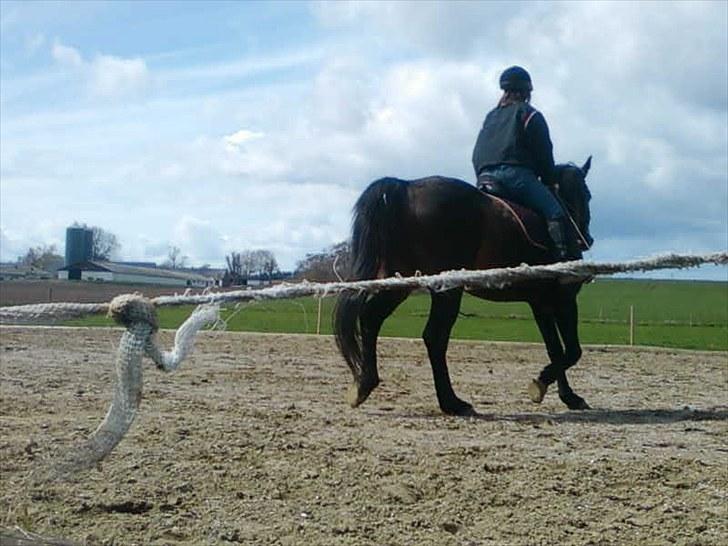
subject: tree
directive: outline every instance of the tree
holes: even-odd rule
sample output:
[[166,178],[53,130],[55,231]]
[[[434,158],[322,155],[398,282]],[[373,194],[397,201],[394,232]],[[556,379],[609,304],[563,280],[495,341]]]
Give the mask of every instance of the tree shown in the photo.
[[272,252],[268,250],[261,249],[259,250],[244,250],[240,252],[233,252],[226,257],[227,270],[223,282],[225,286],[246,284],[248,279],[253,276],[263,276],[269,280],[275,272],[279,271],[277,261]]
[[91,255],[90,259],[94,260],[111,261],[118,253],[121,247],[116,235],[98,226],[89,226],[86,224],[75,221],[71,227],[86,229],[92,231],[92,240]]
[[182,252],[180,248],[176,246],[170,246],[169,248],[167,260],[162,263],[162,267],[173,269],[177,269],[185,267],[188,259],[187,255],[182,255]]
[[92,232],[92,259],[109,261],[118,253],[120,246],[116,235],[97,226],[94,226],[90,228]]
[[223,279],[223,286],[242,285],[245,279],[243,273],[241,253],[233,252],[226,257],[227,270]]
[[57,254],[57,250],[55,245],[42,245],[29,248],[25,255],[17,260],[22,264],[26,266],[36,268],[50,272],[55,272],[64,265],[64,257]]
[[257,274],[262,275],[269,279],[275,273],[279,270],[276,258],[270,250],[257,250],[253,252],[253,269]]
[[307,254],[305,258],[298,262],[294,275],[297,279],[306,279],[310,281],[323,282],[336,281],[349,276],[350,262],[350,246],[348,242],[341,242],[316,253]]

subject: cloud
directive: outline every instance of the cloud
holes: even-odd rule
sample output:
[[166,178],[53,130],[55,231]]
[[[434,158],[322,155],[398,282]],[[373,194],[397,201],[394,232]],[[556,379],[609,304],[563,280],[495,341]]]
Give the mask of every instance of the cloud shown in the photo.
[[373,28],[377,40],[389,45],[437,56],[461,58],[471,53],[481,44],[495,44],[503,42],[505,22],[526,10],[531,13],[540,11],[536,3],[509,0],[501,1],[475,2],[467,0],[452,0],[445,2],[424,2],[417,0],[374,2],[358,1],[316,2],[312,4],[312,11],[323,25],[330,28],[356,33],[364,29],[366,34]]
[[58,253],[63,254],[65,242],[65,227],[53,221],[44,220],[36,223],[30,229],[19,231],[7,229],[4,227],[0,226],[0,261],[5,262],[13,262],[27,253],[30,248],[41,246],[54,246]]
[[54,59],[60,66],[72,69],[80,74],[89,92],[92,96],[104,98],[115,98],[136,95],[148,87],[151,77],[145,61],[140,58],[124,58],[108,55],[98,55],[91,61],[84,60],[79,50],[56,41],[52,47],[51,52]]
[[182,249],[183,253],[189,255],[196,263],[207,262],[219,262],[221,258],[225,254],[222,246],[223,238],[211,222],[190,216],[184,216],[177,224],[174,229],[174,236],[173,243],[177,246]]
[[14,261],[20,256],[21,256],[33,245],[24,243],[21,238],[6,231],[4,228],[0,227],[0,261],[6,262],[10,261]]
[[62,65],[68,66],[74,68],[79,68],[83,66],[84,62],[81,55],[78,50],[72,47],[64,45],[56,41],[53,45],[51,50],[52,56],[56,61]]
[[242,57],[238,59],[227,61],[215,61],[199,65],[186,66],[181,68],[168,68],[158,73],[158,80],[165,85],[178,85],[183,82],[218,81],[229,82],[261,74],[284,71],[314,64],[320,61],[325,55],[322,47],[315,46],[276,54]]
[[253,131],[246,129],[241,129],[229,135],[222,137],[227,151],[232,152],[238,151],[243,147],[245,143],[262,138],[266,135],[261,132]]
[[144,90],[149,83],[150,77],[149,71],[144,60],[139,58],[131,59],[125,59],[111,56],[101,55],[94,58],[91,64],[91,75],[89,84],[92,94],[103,97],[114,97],[132,95]]

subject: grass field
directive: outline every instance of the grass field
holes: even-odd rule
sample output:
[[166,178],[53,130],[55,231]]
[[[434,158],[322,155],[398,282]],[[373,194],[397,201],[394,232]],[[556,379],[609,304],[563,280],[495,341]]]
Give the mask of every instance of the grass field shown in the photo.
[[[635,345],[728,351],[728,283],[686,281],[612,280],[599,279],[593,283],[585,286],[579,296],[581,341],[586,344],[629,344],[629,306],[635,309]],[[541,341],[540,335],[526,304],[488,302],[465,295],[461,309],[461,315],[453,331],[453,338],[505,341]],[[317,333],[318,301],[312,298],[293,299],[246,304],[237,310],[231,307],[222,312],[228,330],[237,331],[290,333]],[[420,337],[429,312],[429,295],[417,294],[407,299],[384,324],[382,335],[396,337]],[[190,314],[190,307],[160,309],[160,321],[163,328],[176,328]],[[336,299],[327,297],[322,303],[320,334],[331,334],[331,312]],[[100,317],[72,322],[79,325],[111,325],[110,320]]]

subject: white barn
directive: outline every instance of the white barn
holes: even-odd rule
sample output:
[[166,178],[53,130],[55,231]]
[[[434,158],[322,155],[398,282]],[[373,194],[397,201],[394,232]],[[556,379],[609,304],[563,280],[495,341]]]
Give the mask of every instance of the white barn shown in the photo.
[[215,279],[194,273],[178,270],[172,270],[150,267],[142,267],[103,261],[87,261],[66,266],[58,270],[58,280],[78,280],[132,284],[148,284],[185,287],[202,288],[215,285]]

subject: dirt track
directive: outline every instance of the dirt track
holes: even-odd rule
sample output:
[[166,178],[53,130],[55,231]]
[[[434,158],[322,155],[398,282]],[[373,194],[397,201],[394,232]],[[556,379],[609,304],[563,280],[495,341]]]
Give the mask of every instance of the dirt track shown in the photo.
[[477,419],[447,418],[437,410],[430,372],[421,341],[385,340],[379,345],[383,384],[361,408],[352,411],[343,403],[349,375],[329,337],[204,333],[194,356],[174,375],[147,368],[141,412],[126,439],[100,468],[79,476],[72,482],[30,487],[26,476],[57,450],[81,442],[103,417],[112,393],[112,353],[120,331],[1,328],[0,333],[1,422],[0,459],[0,525],[89,544],[142,545],[180,544],[507,545],[663,544],[720,545],[728,543],[728,356],[724,353],[590,348],[571,375],[574,388],[597,409],[585,413],[567,412],[552,391],[541,406],[531,404],[524,393],[527,381],[539,371],[545,356],[540,346],[453,342],[449,352],[455,389],[483,414]]

